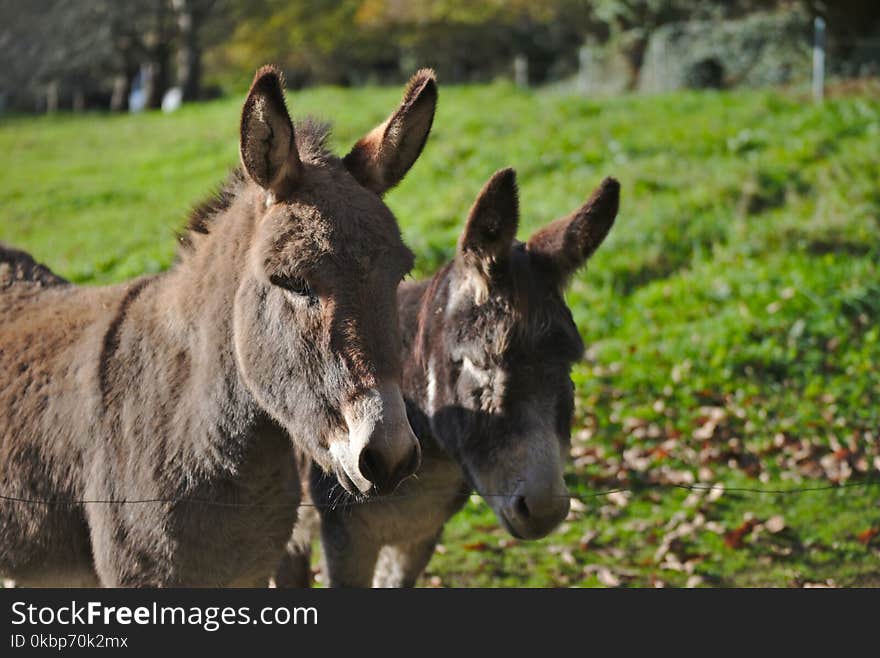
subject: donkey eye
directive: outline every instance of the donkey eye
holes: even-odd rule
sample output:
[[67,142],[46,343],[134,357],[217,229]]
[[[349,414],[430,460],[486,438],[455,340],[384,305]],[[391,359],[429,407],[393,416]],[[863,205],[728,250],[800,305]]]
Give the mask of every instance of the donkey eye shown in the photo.
[[271,283],[288,291],[312,299],[316,299],[316,296],[306,281],[302,277],[281,275],[270,275],[270,281]]

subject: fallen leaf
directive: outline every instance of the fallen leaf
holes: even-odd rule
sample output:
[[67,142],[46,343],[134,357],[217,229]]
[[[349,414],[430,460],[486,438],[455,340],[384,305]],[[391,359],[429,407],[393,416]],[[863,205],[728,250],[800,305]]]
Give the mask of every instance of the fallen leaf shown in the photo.
[[627,491],[616,491],[607,495],[607,499],[615,505],[622,508],[627,506],[629,502],[631,496],[631,492]]
[[714,484],[709,491],[706,499],[710,502],[714,502],[721,498],[724,493],[724,485],[719,483],[720,484]]
[[692,575],[687,579],[686,584],[686,588],[695,588],[700,586],[704,582],[702,577],[698,575]]
[[880,528],[876,527],[872,527],[860,533],[857,537],[858,541],[864,545],[868,545],[874,538],[880,534]]
[[661,569],[676,571],[685,571],[685,566],[674,553],[670,553],[665,554],[665,559],[660,565]]
[[724,534],[724,542],[729,548],[738,549],[742,547],[743,541],[748,534],[750,534],[757,524],[757,522],[753,519],[746,519],[740,526]]
[[598,554],[613,560],[622,560],[626,553],[624,550],[618,547],[610,547],[602,549],[596,551]]
[[479,541],[475,542],[467,543],[463,545],[464,550],[471,551],[484,551],[489,550],[490,547],[489,544],[484,541]]
[[606,567],[601,567],[596,574],[599,582],[608,587],[618,587],[620,584],[620,579],[616,576]]
[[682,503],[683,507],[689,508],[694,507],[701,503],[702,499],[702,491],[696,490],[690,493]]
[[775,535],[785,529],[786,525],[783,517],[779,515],[772,517],[765,522],[764,526],[767,531]]
[[579,545],[582,550],[587,550],[598,536],[598,531],[590,530],[585,532],[579,541]]

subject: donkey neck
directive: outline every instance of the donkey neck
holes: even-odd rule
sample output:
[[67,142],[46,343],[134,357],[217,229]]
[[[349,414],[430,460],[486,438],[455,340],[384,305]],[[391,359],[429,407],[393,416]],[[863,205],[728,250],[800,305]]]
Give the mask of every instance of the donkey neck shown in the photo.
[[215,218],[208,233],[197,237],[172,270],[163,275],[131,284],[130,292],[142,285],[125,313],[125,322],[116,330],[119,358],[149,360],[162,378],[163,395],[179,418],[184,418],[187,431],[181,430],[179,440],[184,443],[193,439],[199,443],[189,447],[196,451],[218,454],[241,453],[232,445],[247,440],[254,428],[267,422],[266,416],[259,408],[239,375],[233,345],[233,307],[235,296],[248,263],[248,252],[257,218],[258,193],[246,189],[240,197]]
[[[205,228],[203,233],[188,236],[186,244],[181,249],[180,260],[162,282],[160,296],[173,320],[184,323],[187,329],[201,328],[208,331],[231,330],[232,318],[231,310],[234,298],[248,264],[248,254],[259,215],[259,208],[264,204],[263,195],[252,185],[243,189],[238,196],[212,218],[209,229]],[[221,313],[211,314],[222,309]]]

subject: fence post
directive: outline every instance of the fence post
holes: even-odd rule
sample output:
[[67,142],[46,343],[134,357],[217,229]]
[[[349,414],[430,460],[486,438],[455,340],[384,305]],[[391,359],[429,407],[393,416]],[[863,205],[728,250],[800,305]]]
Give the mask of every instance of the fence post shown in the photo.
[[529,82],[528,79],[528,62],[526,56],[521,54],[517,54],[514,59],[514,77],[516,85],[523,88],[528,87]]
[[588,94],[590,90],[591,80],[591,74],[594,67],[593,60],[593,49],[590,45],[584,44],[578,51],[578,60],[579,64],[577,81],[578,81],[577,87],[579,92],[584,95]]
[[46,94],[46,113],[52,113],[57,112],[59,108],[59,84],[57,80],[53,80],[48,83]]
[[825,81],[825,20],[821,17],[817,16],[814,21],[813,71],[812,86],[812,93],[814,102],[819,103],[823,102]]

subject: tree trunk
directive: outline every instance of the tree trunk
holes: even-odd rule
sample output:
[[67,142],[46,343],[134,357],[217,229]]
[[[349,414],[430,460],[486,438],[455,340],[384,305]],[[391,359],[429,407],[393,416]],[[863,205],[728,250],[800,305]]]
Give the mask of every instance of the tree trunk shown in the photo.
[[170,42],[171,36],[169,32],[167,6],[165,0],[157,0],[156,5],[155,22],[152,32],[145,41],[148,45],[148,61],[146,66],[145,89],[146,107],[156,109],[161,107],[162,99],[168,87],[169,78]]
[[111,111],[122,112],[129,110],[129,101],[135,78],[139,72],[138,52],[142,52],[137,42],[137,35],[128,32],[129,26],[116,28],[119,33],[115,41],[114,55],[116,59],[116,74],[113,81],[113,89],[110,104]]
[[113,86],[113,90],[110,105],[110,110],[116,112],[122,112],[127,110],[129,106],[129,99],[131,92],[132,78],[126,71],[115,76]]
[[52,113],[57,112],[59,108],[59,84],[57,80],[53,80],[49,84],[46,91],[46,113]]
[[193,101],[199,99],[201,82],[201,58],[202,54],[199,36],[199,30],[201,26],[202,12],[197,11],[194,0],[173,0],[173,5],[177,15],[177,24],[180,40],[177,55],[177,66],[178,84],[181,88],[184,101]]
[[161,107],[162,99],[167,88],[168,84],[168,74],[167,53],[154,53],[145,68],[145,88],[146,108],[157,109]]

